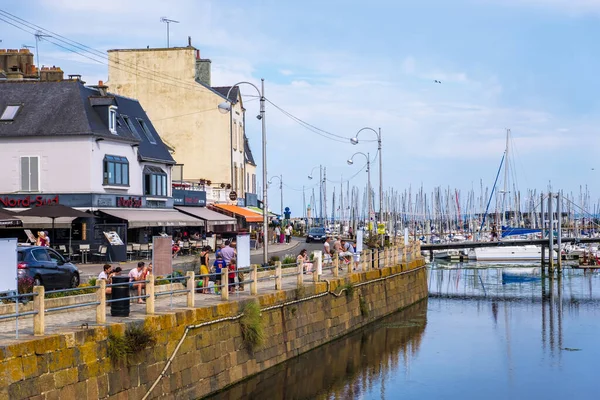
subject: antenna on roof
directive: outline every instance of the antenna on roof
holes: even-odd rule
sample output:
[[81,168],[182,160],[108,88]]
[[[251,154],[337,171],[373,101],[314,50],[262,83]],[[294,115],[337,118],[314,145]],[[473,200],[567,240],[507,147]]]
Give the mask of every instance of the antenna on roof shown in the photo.
[[160,22],[162,22],[166,24],[167,30],[167,48],[169,48],[169,35],[170,37],[169,31],[169,27],[170,23],[179,23],[179,21],[173,20],[166,17],[161,17],[160,20]]
[[35,48],[36,50],[37,63],[38,73],[38,77],[40,76],[41,66],[40,67],[39,56],[39,48],[38,50],[39,41],[43,40],[43,38],[52,36],[45,34],[40,30],[39,30],[34,34],[36,42]]

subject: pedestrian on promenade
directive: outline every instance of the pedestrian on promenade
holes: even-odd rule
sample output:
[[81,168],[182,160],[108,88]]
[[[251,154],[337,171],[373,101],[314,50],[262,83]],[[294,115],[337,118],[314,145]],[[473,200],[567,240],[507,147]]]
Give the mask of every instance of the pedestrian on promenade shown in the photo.
[[[221,275],[222,269],[227,267],[227,265],[223,259],[223,257],[221,253],[217,254],[216,259],[213,265],[213,271],[216,275],[215,285],[217,286],[217,294],[220,294],[219,293],[222,288],[220,288],[221,282]],[[227,290],[227,288],[224,289]]]
[[145,279],[145,262],[141,261],[137,263],[137,268],[132,269],[129,273],[129,279],[133,286],[137,291],[138,301],[136,302],[140,304],[144,303],[143,299],[141,298],[142,294],[142,290],[145,285],[142,281]]
[[281,231],[279,226],[276,226],[274,230],[274,243],[279,243],[280,239],[280,237]]
[[[235,258],[232,258],[229,263],[228,266],[228,274],[229,288],[229,292],[232,293],[234,292],[236,287],[235,283],[236,271],[236,262]],[[242,279],[243,281],[243,276]]]
[[231,246],[231,242],[228,240],[226,241],[225,242],[225,247],[222,248],[221,253],[226,264],[229,265],[230,261],[234,258],[236,254],[235,249]]
[[289,244],[291,240],[292,231],[292,227],[293,226],[289,225],[285,228],[285,239],[287,244]]
[[306,249],[302,249],[297,257],[297,263],[299,266],[302,261],[303,265],[303,272],[304,274],[311,273],[313,265],[310,261],[310,259],[307,254],[307,250]]
[[324,244],[323,253],[323,264],[324,266],[329,264],[332,260],[331,253],[330,241],[330,237],[326,237]]

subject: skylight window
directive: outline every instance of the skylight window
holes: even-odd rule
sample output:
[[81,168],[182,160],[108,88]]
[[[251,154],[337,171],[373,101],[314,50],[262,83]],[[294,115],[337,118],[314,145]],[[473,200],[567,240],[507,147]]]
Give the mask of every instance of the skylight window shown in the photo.
[[130,131],[136,138],[141,140],[141,138],[135,126],[129,117],[125,115],[121,115],[128,128]]
[[137,119],[137,120],[145,134],[151,144],[156,144],[156,141],[144,120],[140,119]]
[[0,117],[0,121],[13,121],[16,115],[20,109],[22,105],[8,105],[4,110],[1,116]]

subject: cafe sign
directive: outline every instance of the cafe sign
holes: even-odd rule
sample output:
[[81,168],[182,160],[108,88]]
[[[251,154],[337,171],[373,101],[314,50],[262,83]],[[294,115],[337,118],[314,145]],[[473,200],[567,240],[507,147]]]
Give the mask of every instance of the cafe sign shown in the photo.
[[49,196],[34,196],[28,195],[26,196],[6,196],[0,197],[0,206],[7,208],[24,208],[39,207],[47,205],[55,204],[59,204],[59,195]]
[[204,191],[187,190],[173,189],[172,194],[173,199],[176,206],[206,206],[206,192]]
[[117,207],[128,208],[141,208],[142,206],[142,198],[140,197],[117,197],[116,200],[116,205]]

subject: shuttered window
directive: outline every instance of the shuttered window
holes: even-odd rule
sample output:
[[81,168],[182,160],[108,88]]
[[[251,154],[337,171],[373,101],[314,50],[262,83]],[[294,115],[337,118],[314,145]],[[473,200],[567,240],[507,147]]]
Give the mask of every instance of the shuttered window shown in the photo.
[[29,192],[38,192],[40,184],[39,183],[39,156],[22,156],[21,159],[21,190]]

